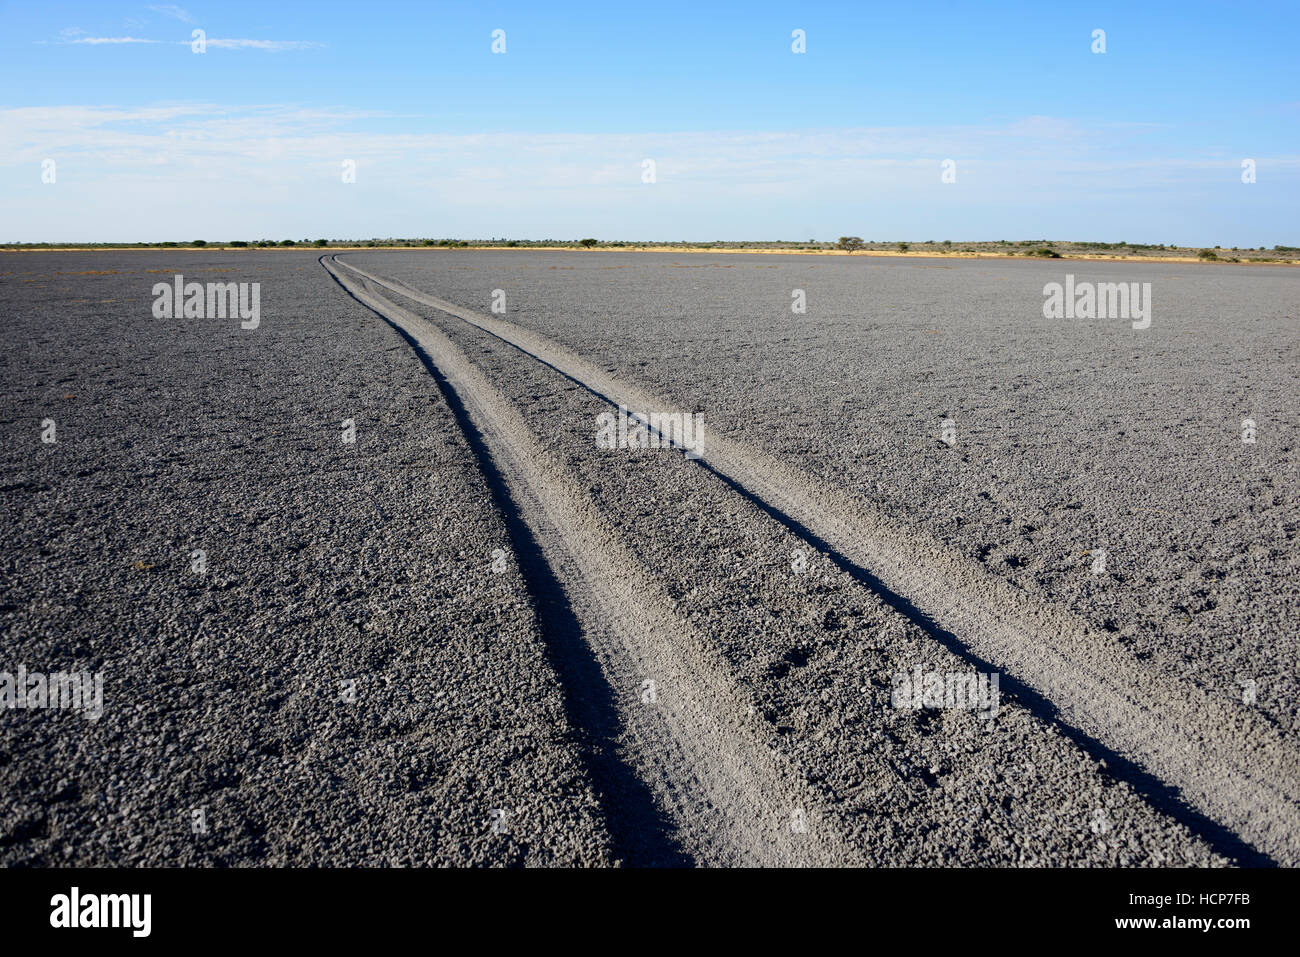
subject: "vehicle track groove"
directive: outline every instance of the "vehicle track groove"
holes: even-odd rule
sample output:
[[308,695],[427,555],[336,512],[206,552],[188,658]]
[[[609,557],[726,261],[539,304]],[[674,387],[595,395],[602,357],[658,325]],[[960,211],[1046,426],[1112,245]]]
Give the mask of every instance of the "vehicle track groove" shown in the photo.
[[[365,281],[345,275],[324,256],[319,261],[347,293],[392,325],[417,351],[446,393],[512,526],[514,553],[527,577],[576,721],[587,737],[590,765],[618,846],[631,864],[820,865],[848,863],[852,857],[799,777],[764,740],[762,724],[714,648],[668,608],[670,603],[552,457],[539,445],[516,411],[435,325],[381,296]],[[807,833],[796,833],[788,826],[795,808],[806,813]],[[643,702],[643,680],[655,680],[655,702]]]
[[[823,486],[795,468],[740,443],[710,434],[698,462],[844,567],[935,638],[972,661],[997,667],[1013,680],[1025,705],[1054,720],[1080,745],[1107,760],[1112,770],[1222,851],[1247,864],[1300,864],[1300,755],[1268,722],[1227,696],[1215,697],[1189,684],[1147,673],[1127,649],[1066,611],[1040,602],[945,546],[900,527],[870,507]],[[670,409],[672,404],[614,376],[537,332],[430,295],[397,280],[379,277],[340,260],[339,264],[383,288],[460,319],[530,355],[611,404],[644,411]]]

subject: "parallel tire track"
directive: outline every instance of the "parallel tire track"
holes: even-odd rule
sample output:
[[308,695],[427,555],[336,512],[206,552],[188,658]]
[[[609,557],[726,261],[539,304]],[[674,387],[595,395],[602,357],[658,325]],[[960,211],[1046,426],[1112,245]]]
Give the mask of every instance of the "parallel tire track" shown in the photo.
[[[1214,697],[1190,683],[1166,679],[1145,668],[1116,641],[1066,611],[1040,602],[956,552],[898,526],[870,508],[751,447],[709,434],[699,462],[847,567],[938,638],[1007,673],[1069,729],[1135,766],[1136,774],[1159,782],[1165,801],[1206,819],[1249,846],[1241,856],[1293,866],[1300,864],[1300,757],[1292,743],[1261,717],[1225,694]],[[458,318],[510,344],[609,401],[636,410],[667,410],[672,404],[616,377],[534,331],[463,307],[340,261],[339,265],[381,287]]]
[[[561,666],[558,671],[581,684],[566,689],[573,712],[590,733],[600,719],[597,702],[609,699],[618,713],[618,727],[607,753],[593,762],[597,770],[613,759],[630,768],[668,817],[676,845],[689,860],[706,865],[829,865],[849,862],[851,856],[799,777],[766,742],[762,725],[715,649],[669,609],[671,603],[647,572],[618,542],[614,532],[570,480],[563,466],[541,447],[518,412],[435,325],[383,297],[326,256],[319,261],[348,293],[396,327],[427,357],[476,430],[513,503],[577,621],[581,635],[547,635],[558,657],[588,654],[598,660],[605,687],[595,687],[590,669]],[[644,816],[621,820],[626,787],[607,773],[601,787],[613,830],[645,827]],[[634,848],[649,836],[623,833],[620,845]],[[806,832],[790,827],[794,811],[803,811]],[[664,863],[633,854],[631,863]],[[653,702],[650,697],[646,681],[654,681]]]

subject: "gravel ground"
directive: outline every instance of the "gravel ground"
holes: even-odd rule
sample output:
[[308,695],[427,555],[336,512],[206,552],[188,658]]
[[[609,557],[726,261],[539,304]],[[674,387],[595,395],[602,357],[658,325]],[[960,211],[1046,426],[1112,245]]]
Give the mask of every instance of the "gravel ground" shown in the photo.
[[[0,670],[103,672],[104,716],[35,709],[0,711],[0,863],[7,865],[610,864],[610,838],[521,576],[510,562],[494,574],[494,551],[508,533],[438,386],[399,336],[330,283],[313,256],[134,252],[113,254],[0,255],[0,309],[8,345],[3,355],[0,619],[4,639]],[[261,281],[261,328],[244,331],[236,320],[156,320],[151,285],[177,272],[201,281]],[[56,420],[56,444],[39,439],[46,418]],[[356,422],[355,444],[342,442],[344,418]],[[206,833],[195,833],[193,810],[203,808]],[[206,572],[192,570],[195,549],[205,551]]]
[[814,552],[761,510],[672,450],[603,450],[593,444],[596,416],[608,406],[562,376],[505,344],[442,313],[426,312],[527,415],[537,438],[573,469],[600,513],[625,532],[634,554],[664,584],[674,610],[715,643],[767,726],[768,744],[799,768],[817,810],[816,826],[834,830],[859,864],[932,866],[1207,865],[1223,860],[1060,734],[1008,696],[992,722],[969,710],[916,711],[891,707],[892,676],[900,672],[970,673],[971,665],[947,651],[867,588]]
[[[953,544],[1037,597],[1066,607],[1122,642],[1159,674],[1193,681],[1214,695],[1240,704],[1253,687],[1253,709],[1289,735],[1296,731],[1300,605],[1300,321],[1300,272],[1289,269],[1162,264],[1021,262],[540,252],[393,252],[345,257],[464,306],[488,312],[494,288],[505,292],[509,320],[538,331],[686,408],[700,408],[714,432],[759,445],[925,534]],[[1151,282],[1151,328],[1135,331],[1126,320],[1043,319],[1044,283],[1064,281],[1067,272],[1084,282]],[[805,290],[807,314],[790,311],[794,289]],[[1242,421],[1256,421],[1256,442],[1242,443]],[[940,442],[943,420],[951,418],[956,445]],[[1104,574],[1093,574],[1093,549],[1106,551]]]
[[[409,301],[485,378],[435,379],[412,344],[343,291],[308,252],[0,254],[0,311],[15,346],[3,356],[0,616],[7,669],[103,671],[104,717],[31,710],[0,711],[0,864],[608,864],[626,861],[647,809],[630,816],[610,778],[654,791],[674,839],[656,845],[698,865],[765,859],[726,835],[762,841],[762,827],[714,828],[684,818],[785,802],[790,787],[823,863],[946,865],[1173,865],[1257,862],[1252,852],[1153,783],[1116,770],[1007,683],[995,721],[966,710],[894,709],[889,688],[898,672],[969,673],[973,666],[858,578],[831,562],[725,481],[670,450],[598,450],[592,437],[601,401],[559,373],[461,320]],[[536,252],[391,251],[341,257],[485,314],[501,289],[508,320],[551,337],[620,377],[703,413],[709,432],[772,453],[915,532],[954,547],[1042,603],[1070,610],[1128,647],[1154,678],[1191,681],[1289,737],[1295,729],[1297,345],[1293,271],[1117,264]],[[650,581],[629,599],[630,617],[651,619],[638,645],[610,645],[575,665],[581,647],[556,633],[554,602],[585,603],[540,589],[536,559],[509,552],[531,514],[491,480],[502,460],[467,427],[466,398],[508,425],[495,439],[537,449],[584,497],[583,529],[550,536],[590,547],[581,560],[615,582]],[[154,320],[150,287],[177,272],[201,281],[262,281],[262,327],[242,331],[237,320]],[[1152,282],[1152,328],[1133,331],[1126,320],[1044,320],[1042,285],[1065,277]],[[600,683],[632,684],[665,651],[703,694],[663,729],[636,734],[626,694],[593,726]],[[57,420],[58,443],[41,443],[42,420]],[[1257,421],[1257,442],[1241,443],[1241,419]],[[192,809],[205,808],[207,834],[192,833]],[[790,313],[794,289],[806,292],[807,314]],[[342,419],[356,420],[356,444],[341,441]],[[700,640],[707,654],[656,646]],[[759,789],[728,801],[728,780]],[[679,743],[681,758],[649,753]],[[950,417],[956,444],[939,441]]]

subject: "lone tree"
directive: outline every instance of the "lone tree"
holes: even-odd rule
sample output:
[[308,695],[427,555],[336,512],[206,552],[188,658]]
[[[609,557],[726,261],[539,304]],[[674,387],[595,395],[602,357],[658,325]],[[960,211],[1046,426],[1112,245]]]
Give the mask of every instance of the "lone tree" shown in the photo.
[[586,238],[579,240],[581,246],[587,249],[594,247],[598,241],[593,238]]
[[864,242],[860,237],[852,236],[841,236],[837,242],[838,247],[850,253],[856,250],[861,250],[864,246]]

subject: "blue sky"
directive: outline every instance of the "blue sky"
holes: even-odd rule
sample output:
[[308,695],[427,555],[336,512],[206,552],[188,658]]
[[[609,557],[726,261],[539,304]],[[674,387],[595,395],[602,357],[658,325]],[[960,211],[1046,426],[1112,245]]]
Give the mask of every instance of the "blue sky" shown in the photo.
[[[1300,245],[1300,4],[1183,3],[656,4],[58,3],[0,4],[0,240],[38,241],[416,236],[645,239],[831,239],[846,233],[877,240],[1066,238],[1193,245]],[[1241,182],[1241,162],[1255,160],[1256,183]],[[791,52],[794,29],[806,32],[806,54]],[[1105,29],[1106,53],[1092,53],[1094,29]],[[193,29],[205,30],[206,53],[191,50]],[[943,160],[955,161],[956,182],[941,181]],[[491,53],[496,29],[505,30],[506,53]],[[343,160],[355,163],[355,182],[343,183]],[[655,161],[655,182],[642,182],[646,159]],[[45,160],[54,161],[54,183],[41,182]]]

